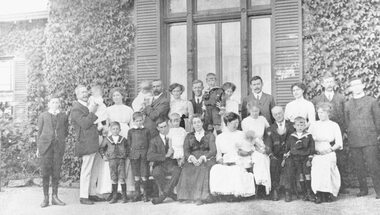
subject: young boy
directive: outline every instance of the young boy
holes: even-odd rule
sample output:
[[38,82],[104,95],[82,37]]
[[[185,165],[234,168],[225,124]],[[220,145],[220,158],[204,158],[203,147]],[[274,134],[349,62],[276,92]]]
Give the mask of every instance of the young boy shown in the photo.
[[38,126],[37,157],[40,157],[41,165],[42,179],[44,199],[40,207],[47,207],[49,204],[49,186],[50,176],[52,179],[52,197],[51,201],[52,205],[65,205],[65,203],[60,200],[57,195],[58,191],[58,185],[60,176],[62,161],[65,149],[65,139],[68,134],[68,117],[66,114],[59,111],[60,103],[59,98],[53,96],[48,103],[48,111],[42,113],[38,119]]
[[208,86],[208,87],[205,91],[203,96],[205,113],[205,124],[208,125],[207,131],[208,130],[215,130],[217,135],[221,133],[221,115],[219,114],[220,110],[220,107],[225,107],[224,89],[223,91],[223,89],[216,86],[216,75],[213,73],[208,73],[206,77],[206,82]]
[[302,191],[304,195],[303,198],[304,201],[314,201],[312,194],[311,187],[311,178],[310,174],[311,170],[310,165],[312,156],[315,152],[315,144],[311,134],[305,131],[307,123],[305,118],[299,116],[294,119],[294,127],[296,131],[291,134],[286,141],[286,152],[288,152],[284,155],[285,163],[286,178],[285,187],[285,202],[291,202],[291,192],[292,186],[295,180],[294,176],[298,176]]
[[[135,202],[143,200],[145,202],[149,201],[147,194],[147,183],[149,167],[149,164],[147,160],[147,153],[149,146],[150,137],[150,133],[148,129],[143,126],[144,116],[142,112],[135,112],[132,117],[133,118],[134,126],[128,132],[128,148],[130,153],[128,158],[131,160],[132,170],[133,175],[134,175],[136,195],[132,201]],[[141,196],[140,186],[143,190],[143,195]]]
[[99,135],[102,135],[103,129],[107,127],[106,125],[107,123],[107,109],[102,97],[103,95],[103,90],[101,86],[100,85],[96,85],[91,88],[91,95],[89,98],[88,103],[89,105],[93,104],[97,104],[98,105],[98,109],[95,113],[95,115],[99,118],[93,123],[97,125],[97,128],[99,132]]
[[124,204],[128,201],[126,193],[125,175],[125,161],[127,157],[128,153],[127,140],[119,134],[121,130],[119,122],[110,122],[110,128],[111,136],[104,138],[101,144],[101,154],[105,154],[106,157],[109,162],[110,173],[112,182],[112,198],[109,203],[112,204],[117,202],[117,191],[118,181],[121,185],[122,189],[122,200]]

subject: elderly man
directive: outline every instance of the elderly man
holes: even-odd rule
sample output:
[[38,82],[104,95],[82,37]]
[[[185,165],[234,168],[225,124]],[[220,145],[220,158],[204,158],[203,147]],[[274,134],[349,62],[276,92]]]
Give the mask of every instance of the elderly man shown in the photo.
[[92,191],[89,187],[95,187],[91,185],[91,175],[93,167],[95,156],[98,151],[99,145],[99,138],[98,134],[97,125],[93,123],[97,120],[97,116],[94,114],[97,109],[97,105],[93,103],[89,107],[87,103],[89,98],[87,89],[84,85],[79,85],[75,90],[76,96],[78,100],[74,102],[71,111],[71,121],[74,128],[75,135],[76,139],[75,150],[75,154],[82,157],[82,163],[80,177],[80,203],[90,205],[94,202],[89,198],[91,194],[95,194],[93,189]]
[[257,103],[260,108],[260,114],[264,116],[270,124],[274,121],[272,116],[271,113],[271,109],[275,106],[275,102],[274,97],[270,95],[263,92],[262,91],[263,86],[263,82],[260,76],[255,76],[250,79],[250,87],[253,93],[249,95],[243,99],[242,104],[242,119],[243,119],[248,116],[247,105],[250,101],[253,101]]
[[365,95],[364,90],[364,85],[359,77],[350,80],[350,86],[349,88],[353,97],[346,103],[345,112],[345,120],[347,124],[348,136],[349,145],[359,183],[360,192],[357,195],[358,197],[368,195],[368,189],[366,177],[366,168],[365,163],[367,164],[373,183],[376,194],[376,199],[380,199],[380,169],[378,155],[379,152],[378,147],[378,143],[380,132],[380,109],[378,101],[374,98]]
[[294,129],[291,122],[284,119],[284,112],[283,108],[279,106],[274,106],[271,111],[275,121],[267,130],[268,134],[265,142],[268,147],[270,159],[271,159],[270,163],[270,167],[272,190],[272,200],[275,201],[279,200],[279,196],[278,194],[280,186],[280,179],[282,172],[282,168],[281,164],[283,160],[283,156],[286,151],[286,141],[289,136],[294,132]]
[[155,121],[159,118],[162,117],[167,117],[170,109],[170,103],[168,94],[165,92],[163,92],[162,83],[160,80],[153,80],[152,82],[153,100],[149,103],[145,103],[144,106],[143,113],[146,115],[144,123],[144,126],[149,129],[150,132],[152,136],[153,137],[158,134]]

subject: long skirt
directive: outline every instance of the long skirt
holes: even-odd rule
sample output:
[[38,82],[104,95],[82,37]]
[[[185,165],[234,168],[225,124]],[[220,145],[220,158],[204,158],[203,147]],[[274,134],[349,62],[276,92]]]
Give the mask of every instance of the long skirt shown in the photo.
[[336,156],[335,152],[324,155],[315,155],[312,161],[311,174],[311,186],[314,193],[318,192],[327,192],[332,194],[336,197],[338,194],[340,187],[341,180],[339,171],[336,164]]
[[253,168],[253,172],[256,186],[257,185],[261,185],[265,186],[267,195],[270,193],[271,187],[270,162],[270,159],[268,155],[255,151],[252,155]]
[[210,175],[210,190],[211,194],[216,195],[233,195],[237,197],[247,197],[255,195],[255,185],[254,178],[253,174],[248,172],[242,167],[238,165],[234,165],[230,166],[220,164],[216,164],[211,168]]
[[181,176],[177,185],[177,193],[178,199],[183,200],[205,200],[210,197],[209,178],[210,170],[212,166],[216,163],[215,160],[210,160],[205,163],[203,163],[199,166],[186,162],[182,168]]

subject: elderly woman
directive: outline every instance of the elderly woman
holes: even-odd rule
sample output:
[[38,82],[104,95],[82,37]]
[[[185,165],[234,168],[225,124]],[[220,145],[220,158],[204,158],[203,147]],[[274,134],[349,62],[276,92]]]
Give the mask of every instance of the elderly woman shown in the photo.
[[[133,111],[131,107],[123,104],[123,100],[125,93],[122,88],[114,88],[110,90],[110,95],[114,104],[107,108],[108,122],[115,122],[115,121],[120,123],[121,130],[120,135],[127,138],[128,131],[130,127],[132,120]],[[93,165],[99,166],[99,170],[100,172],[98,180],[97,189],[97,193],[102,194],[111,192],[111,188],[110,185],[111,181],[109,171],[109,166],[107,162],[102,160]],[[126,159],[126,183],[128,192],[134,191],[134,185],[132,172],[130,163],[129,159]]]
[[239,197],[249,197],[255,195],[255,187],[254,178],[252,173],[247,172],[239,154],[247,143],[244,132],[237,130],[239,122],[239,116],[235,113],[230,112],[225,114],[223,119],[226,124],[226,129],[216,138],[217,156],[216,156],[218,164],[214,165],[211,169],[210,174],[210,190],[212,194],[227,196],[227,201],[234,201],[239,199]]
[[169,92],[170,92],[172,96],[170,102],[170,110],[169,115],[172,113],[176,113],[180,115],[181,119],[180,126],[186,129],[186,131],[190,131],[190,127],[191,127],[188,122],[190,122],[194,114],[193,106],[191,102],[183,99],[182,100],[181,96],[185,89],[183,85],[176,83],[174,83],[169,86]]
[[309,101],[304,98],[304,95],[306,91],[306,87],[305,84],[301,83],[296,83],[292,85],[291,86],[291,90],[293,95],[295,99],[287,104],[285,108],[285,112],[284,115],[285,119],[290,121],[290,122],[294,123],[294,119],[299,116],[303,117],[303,118],[307,119],[308,123],[309,126],[311,124],[310,123],[315,121],[315,111],[313,103]]
[[184,146],[185,163],[182,169],[181,175],[177,186],[178,200],[193,200],[198,205],[205,203],[209,203],[211,199],[209,187],[209,173],[212,166],[216,163],[215,158],[216,154],[215,137],[212,133],[204,130],[203,127],[203,120],[200,115],[196,114],[191,121],[194,131],[188,134],[185,139]]
[[331,193],[335,198],[338,194],[340,186],[340,175],[336,163],[336,156],[335,151],[343,149],[342,137],[339,125],[334,122],[329,120],[329,114],[332,108],[331,103],[319,103],[317,106],[317,112],[320,120],[315,122],[310,125],[309,130],[315,141],[315,148],[317,153],[312,160],[311,175],[311,186],[314,193],[316,193],[316,203],[320,203],[323,201],[329,201]]

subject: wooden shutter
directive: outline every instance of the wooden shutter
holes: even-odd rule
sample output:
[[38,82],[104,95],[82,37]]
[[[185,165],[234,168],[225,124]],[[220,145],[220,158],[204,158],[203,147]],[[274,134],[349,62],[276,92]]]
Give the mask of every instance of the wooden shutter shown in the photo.
[[135,89],[137,89],[138,83],[143,80],[149,80],[156,79],[160,77],[160,19],[160,1],[156,0],[135,0],[136,22],[136,59],[135,64],[136,62]]
[[275,82],[275,88],[274,92],[277,104],[284,106],[287,103],[293,99],[293,97],[290,88],[291,84],[302,80],[302,15],[301,0],[274,0],[274,4],[273,13],[274,17],[273,22],[274,22],[273,26],[274,32],[273,37],[274,47],[274,63],[273,67]]
[[27,88],[27,72],[26,61],[23,59],[14,59],[14,105],[15,103],[14,110],[14,115],[16,118],[20,118],[26,114],[26,110],[27,104],[26,106]]

